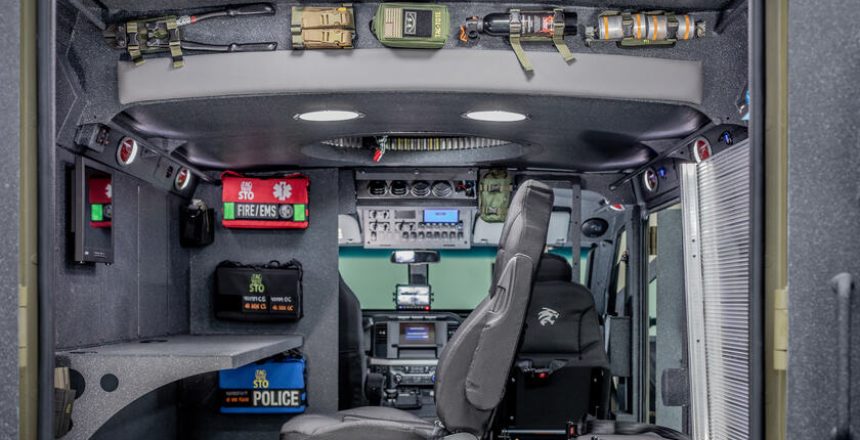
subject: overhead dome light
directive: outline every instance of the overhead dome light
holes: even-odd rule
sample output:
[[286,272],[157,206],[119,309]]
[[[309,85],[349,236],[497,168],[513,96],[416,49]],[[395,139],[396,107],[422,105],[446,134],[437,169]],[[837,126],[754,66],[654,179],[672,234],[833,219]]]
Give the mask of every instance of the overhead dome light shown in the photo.
[[295,119],[313,122],[332,122],[353,120],[364,116],[361,113],[347,110],[320,110],[322,111],[317,111],[302,113],[295,115]]
[[492,110],[490,111],[473,111],[463,114],[463,117],[468,119],[486,122],[517,122],[527,119],[527,115],[521,113],[498,110]]

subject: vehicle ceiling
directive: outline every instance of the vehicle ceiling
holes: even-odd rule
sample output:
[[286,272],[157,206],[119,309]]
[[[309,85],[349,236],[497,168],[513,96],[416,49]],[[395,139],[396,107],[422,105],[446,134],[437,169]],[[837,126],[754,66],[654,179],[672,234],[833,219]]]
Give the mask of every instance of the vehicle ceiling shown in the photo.
[[[323,140],[345,136],[396,134],[478,136],[509,141],[507,145],[490,149],[454,152],[388,153],[379,166],[501,165],[582,172],[619,172],[640,166],[666,148],[709,123],[739,123],[734,104],[746,81],[746,26],[743,14],[721,33],[670,48],[621,49],[612,44],[584,45],[581,34],[567,39],[575,54],[621,55],[701,63],[701,99],[699,103],[656,99],[622,99],[611,97],[516,93],[508,94],[465,89],[445,93],[433,90],[322,91],[271,93],[168,99],[118,104],[117,67],[120,54],[96,43],[101,39],[98,29],[79,16],[59,28],[58,33],[68,32],[65,48],[67,59],[61,61],[58,93],[75,95],[58,110],[80,109],[80,120],[59,118],[61,135],[85,121],[107,122],[121,117],[148,139],[203,169],[265,170],[289,167],[343,167],[375,165],[366,151],[345,151],[321,144]],[[196,40],[279,41],[279,49],[289,47],[289,13],[273,21],[248,27],[208,27],[203,22],[193,36]],[[682,0],[645,1],[613,0],[613,7],[691,11],[706,20],[709,29],[729,14],[722,12],[732,1]],[[108,23],[144,13],[155,16],[167,8],[208,7],[225,3],[221,0],[142,1],[102,0]],[[295,120],[292,116],[312,108],[360,107],[364,117],[347,123],[308,125]],[[461,113],[473,108],[516,109],[531,116],[521,124],[484,124],[463,118]],[[359,34],[355,51],[382,48],[365,29],[375,3],[358,3],[356,17]],[[453,20],[507,9],[508,3],[448,3]],[[519,71],[513,54],[503,37],[483,37],[477,49],[458,48],[453,42],[442,51],[498,51],[510,59],[509,69]],[[560,3],[578,12],[581,29],[608,6],[602,1],[586,0]],[[551,44],[527,46],[527,53],[555,53]],[[188,55],[184,61],[190,67],[200,55]],[[463,71],[451,75],[485,75],[480,71]],[[277,1],[279,12],[295,3]],[[576,69],[576,62],[564,68]]]

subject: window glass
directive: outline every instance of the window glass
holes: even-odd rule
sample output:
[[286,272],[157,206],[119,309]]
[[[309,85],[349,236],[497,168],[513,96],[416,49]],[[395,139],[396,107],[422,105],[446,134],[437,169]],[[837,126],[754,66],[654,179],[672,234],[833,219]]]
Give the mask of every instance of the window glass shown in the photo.
[[[432,287],[433,297],[432,308],[438,310],[472,310],[488,293],[496,251],[495,247],[476,247],[469,250],[440,250],[440,262],[429,266],[429,282]],[[390,263],[391,250],[366,249],[355,247],[342,247],[340,251],[339,267],[341,275],[356,295],[365,310],[394,310],[393,294],[396,284],[408,284],[408,265]],[[580,254],[581,274],[587,274],[588,252],[585,248]],[[550,252],[561,255],[570,261],[572,254],[570,248],[551,249]]]

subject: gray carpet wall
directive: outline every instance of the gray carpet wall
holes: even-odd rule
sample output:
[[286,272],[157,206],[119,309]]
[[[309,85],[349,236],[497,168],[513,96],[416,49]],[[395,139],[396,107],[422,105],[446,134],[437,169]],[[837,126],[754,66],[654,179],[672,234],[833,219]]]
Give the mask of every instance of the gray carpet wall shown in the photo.
[[[303,170],[310,180],[309,227],[305,230],[274,230],[228,229],[221,226],[221,187],[208,184],[200,184],[195,195],[216,210],[216,230],[214,244],[191,252],[189,291],[191,316],[191,332],[195,334],[296,334],[305,337],[303,350],[308,360],[308,393],[311,412],[332,412],[337,410],[338,335],[337,331],[338,313],[338,254],[337,231],[338,197],[338,172],[334,169]],[[268,262],[274,260],[285,262],[295,258],[302,263],[304,270],[303,288],[304,318],[295,323],[262,323],[216,320],[212,303],[215,267],[223,260],[233,260],[248,264]]]
[[56,226],[55,260],[58,264],[53,283],[56,349],[61,350],[174,334],[188,333],[188,251],[178,245],[178,210],[183,200],[118,171],[113,171],[114,211],[114,265],[71,263],[71,242],[70,229],[71,213],[69,172],[74,164],[74,154],[59,147],[57,151]]
[[[830,279],[842,271],[853,275],[855,284],[860,277],[860,205],[858,201],[858,169],[860,165],[860,87],[857,70],[860,65],[860,38],[840,39],[838,30],[853,20],[843,11],[856,5],[856,0],[836,0],[821,8],[821,3],[811,0],[791,0],[789,4],[788,43],[788,131],[788,272],[789,316],[787,440],[827,439],[838,421],[837,398],[844,388],[839,384],[839,327],[837,323],[838,304],[836,296],[829,285]],[[858,339],[860,316],[860,301],[855,289],[852,308],[853,322],[851,397],[852,432],[855,437],[860,430],[860,345]],[[830,23],[826,28],[818,28],[812,23]],[[803,38],[810,32],[816,32],[817,38]]]
[[0,105],[5,110],[0,117],[0,153],[4,159],[0,163],[0,172],[4,177],[0,192],[0,200],[6,208],[0,227],[0,245],[4,251],[0,255],[0,299],[3,305],[0,309],[0,383],[0,394],[5,398],[0,407],[0,438],[18,438],[18,411],[19,375],[18,361],[19,247],[19,220],[17,208],[19,204],[19,160],[20,156],[19,117],[19,33],[20,11],[18,2],[10,2],[0,16],[0,55],[3,61],[0,65]]

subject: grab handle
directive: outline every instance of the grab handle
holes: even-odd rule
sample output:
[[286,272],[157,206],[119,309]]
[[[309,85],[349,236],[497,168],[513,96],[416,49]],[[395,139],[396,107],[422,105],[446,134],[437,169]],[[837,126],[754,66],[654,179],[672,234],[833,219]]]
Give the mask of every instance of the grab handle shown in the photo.
[[837,398],[838,423],[831,432],[831,439],[836,440],[850,440],[852,436],[850,431],[851,421],[851,337],[852,330],[851,319],[852,300],[854,289],[853,277],[847,273],[840,273],[833,278],[830,283],[833,290],[837,297],[838,350],[838,384],[839,394]]

